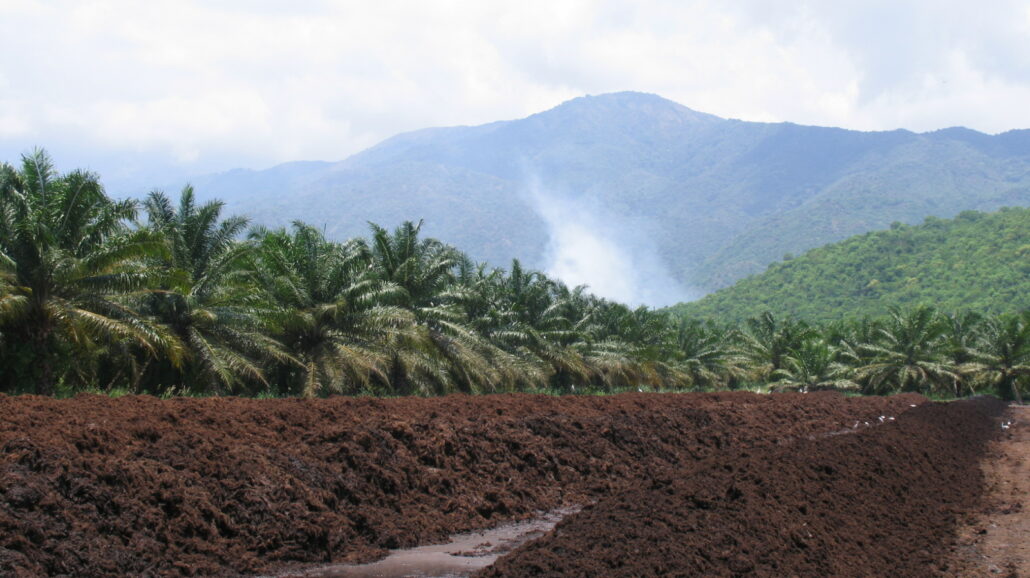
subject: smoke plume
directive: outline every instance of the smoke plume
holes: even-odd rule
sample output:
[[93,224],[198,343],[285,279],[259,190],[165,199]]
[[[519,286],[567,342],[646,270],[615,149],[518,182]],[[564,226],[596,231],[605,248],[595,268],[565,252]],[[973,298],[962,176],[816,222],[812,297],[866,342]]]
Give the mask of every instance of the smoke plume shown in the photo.
[[528,183],[527,193],[533,207],[546,223],[549,231],[549,242],[544,264],[547,275],[560,279],[570,286],[587,285],[592,293],[621,303],[659,307],[689,300],[696,295],[676,281],[658,254],[655,243],[648,238],[646,230],[635,230],[622,218],[603,209],[596,201],[543,186],[538,178]]

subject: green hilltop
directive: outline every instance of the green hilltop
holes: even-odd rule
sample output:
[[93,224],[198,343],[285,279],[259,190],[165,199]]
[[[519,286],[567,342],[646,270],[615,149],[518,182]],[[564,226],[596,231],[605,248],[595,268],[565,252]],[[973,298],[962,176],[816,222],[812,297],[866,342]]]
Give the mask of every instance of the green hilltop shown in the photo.
[[870,232],[812,250],[769,266],[767,270],[694,302],[675,305],[669,310],[684,317],[716,319],[722,322],[737,322],[770,310],[780,316],[792,315],[813,322],[881,315],[888,307],[927,304],[949,311],[1010,312],[1030,308],[1030,208],[1004,208],[992,214],[966,210],[950,221],[929,216],[921,225],[894,224],[889,230]]

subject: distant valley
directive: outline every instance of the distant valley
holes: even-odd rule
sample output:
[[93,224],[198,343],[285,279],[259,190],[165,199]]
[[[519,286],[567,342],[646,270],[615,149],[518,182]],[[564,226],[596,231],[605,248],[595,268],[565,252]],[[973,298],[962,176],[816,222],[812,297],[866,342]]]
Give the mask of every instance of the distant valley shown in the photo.
[[650,94],[619,93],[578,98],[528,118],[471,127],[434,128],[401,134],[340,162],[293,162],[262,171],[237,170],[193,179],[200,197],[227,200],[228,211],[248,215],[260,224],[281,225],[300,219],[339,239],[368,233],[367,221],[392,226],[405,220],[425,219],[425,233],[462,248],[476,258],[504,268],[514,257],[573,283],[588,282],[597,293],[622,301],[662,305],[698,297],[762,270],[784,257],[867,231],[888,228],[892,222],[918,223],[928,216],[951,217],[966,209],[989,211],[1004,206],[1030,206],[1030,130],[1016,130],[993,136],[958,127],[922,134],[902,130],[874,132],[721,119]]

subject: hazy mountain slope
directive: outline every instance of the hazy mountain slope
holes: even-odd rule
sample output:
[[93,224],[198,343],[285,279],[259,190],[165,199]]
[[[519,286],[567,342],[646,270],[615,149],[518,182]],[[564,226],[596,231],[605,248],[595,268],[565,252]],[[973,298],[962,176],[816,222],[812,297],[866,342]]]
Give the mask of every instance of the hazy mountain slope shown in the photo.
[[824,188],[819,195],[799,205],[762,220],[727,243],[705,260],[699,271],[714,287],[725,286],[745,276],[762,270],[769,263],[780,259],[787,253],[796,253],[863,232],[886,228],[896,221],[909,223],[918,222],[927,216],[952,216],[964,210],[992,211],[1004,206],[1030,206],[1026,158],[1009,159],[989,156],[982,151],[958,141],[927,139],[931,142],[917,141],[893,148],[890,155],[873,155],[853,168],[851,173]]
[[962,212],[953,220],[930,218],[920,225],[896,225],[889,230],[868,233],[810,251],[798,257],[771,265],[764,273],[750,277],[692,303],[674,306],[671,310],[680,315],[736,322],[771,310],[779,316],[794,315],[813,321],[826,321],[850,317],[882,315],[890,305],[932,304],[946,311],[969,309],[995,312],[1016,311],[1030,307],[1030,208],[1007,208],[994,213]]
[[[948,217],[960,211],[1030,203],[1030,130],[991,136],[960,128],[919,135],[908,131],[872,132],[727,120],[700,113],[654,95],[619,93],[579,98],[528,118],[473,127],[434,128],[398,135],[339,163],[292,163],[264,171],[236,171],[195,180],[200,195],[227,199],[231,210],[245,213],[266,224],[283,224],[297,218],[323,227],[340,238],[365,233],[367,220],[387,224],[426,218],[426,233],[465,248],[475,257],[502,266],[515,256],[538,268],[557,258],[588,263],[606,260],[606,254],[583,253],[554,237],[552,228],[568,222],[626,249],[634,261],[651,252],[683,284],[708,290],[725,286],[784,256],[899,221],[918,222],[928,215]],[[553,202],[580,208],[545,220]],[[640,271],[639,275],[659,275],[661,271]]]

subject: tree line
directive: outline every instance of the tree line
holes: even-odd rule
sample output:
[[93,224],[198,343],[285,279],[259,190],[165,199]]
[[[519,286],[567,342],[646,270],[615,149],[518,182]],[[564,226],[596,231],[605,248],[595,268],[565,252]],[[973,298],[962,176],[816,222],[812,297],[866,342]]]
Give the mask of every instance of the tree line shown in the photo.
[[769,310],[793,314],[813,322],[882,315],[890,306],[909,307],[928,302],[946,311],[966,309],[987,312],[1003,312],[1030,308],[1030,207],[1006,207],[990,213],[964,211],[948,220],[928,216],[920,225],[895,224],[890,229],[871,232],[811,250],[797,257],[785,256],[784,261],[770,265],[766,271],[690,303],[673,307],[678,314],[737,322]]
[[903,390],[961,395],[986,389],[1017,398],[1030,374],[1030,314],[999,316],[945,315],[929,307],[891,310],[887,318],[817,326],[767,313],[736,326],[680,319],[644,307],[632,308],[591,295],[513,261],[508,269],[492,268],[439,241],[421,236],[421,223],[406,222],[392,230],[371,224],[368,237],[336,242],[304,222],[276,230],[252,225],[242,216],[223,216],[222,202],[199,203],[188,186],[174,199],[157,190],[142,201],[109,199],[95,174],[80,170],[60,174],[44,150],[25,155],[20,166],[0,165],[0,392],[45,394],[115,390],[159,395],[206,394],[315,396],[333,394],[418,395],[520,391],[570,392],[577,390],[711,390],[762,385],[779,390],[841,389],[877,394]]

